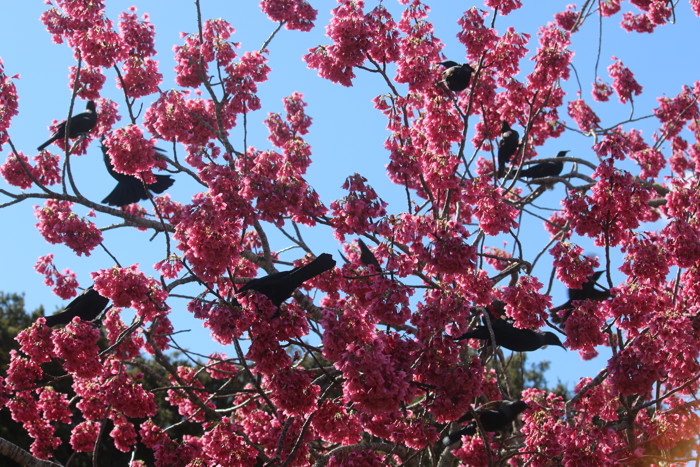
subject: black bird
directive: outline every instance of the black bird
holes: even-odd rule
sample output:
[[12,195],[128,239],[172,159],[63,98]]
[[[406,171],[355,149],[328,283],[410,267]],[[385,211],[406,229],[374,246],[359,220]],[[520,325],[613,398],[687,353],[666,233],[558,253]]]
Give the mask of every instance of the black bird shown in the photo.
[[591,299],[592,300],[599,301],[604,300],[611,296],[608,289],[602,290],[595,289],[597,282],[605,272],[605,270],[601,270],[593,273],[583,285],[581,289],[568,289],[568,293],[570,301]]
[[[122,207],[139,201],[148,199],[148,195],[142,181],[134,176],[120,173],[115,171],[110,158],[107,152],[108,148],[103,145],[101,146],[106,167],[109,174],[118,181],[117,185],[111,192],[102,202],[111,206]],[[173,185],[174,181],[169,175],[155,175],[157,181],[146,186],[149,190],[155,193],[160,194]],[[162,152],[157,147],[156,152]]]
[[471,75],[475,70],[467,63],[461,65],[451,60],[447,60],[439,63],[445,68],[442,74],[442,81],[447,88],[451,91],[456,92],[462,91],[468,87],[470,83]]
[[46,325],[50,327],[58,325],[65,325],[71,322],[74,317],[78,316],[83,321],[93,321],[105,308],[110,300],[102,296],[90,286],[72,301],[59,313],[46,317]]
[[[94,101],[88,101],[86,108],[86,111],[73,116],[70,119],[69,132],[69,138],[75,138],[88,133],[93,129],[96,124],[97,120],[96,106]],[[55,128],[55,131],[51,138],[37,148],[39,152],[42,151],[49,145],[55,141],[65,139],[66,121],[59,123]]]
[[379,272],[382,269],[376,257],[363,241],[363,240],[358,238],[358,244],[360,248],[361,255],[359,260],[366,266],[374,265]]
[[506,164],[510,161],[517,151],[519,144],[519,133],[515,130],[511,129],[507,121],[503,121],[501,125],[501,137],[498,143],[498,175],[500,179],[505,173]]
[[271,274],[260,278],[254,279],[244,285],[238,292],[243,292],[247,290],[254,290],[267,296],[275,306],[279,307],[282,303],[290,297],[294,291],[304,282],[323,273],[328,270],[332,269],[336,263],[328,253],[323,253],[309,263],[291,270]]
[[[553,345],[564,347],[557,335],[551,332],[545,332],[516,328],[510,322],[500,319],[492,319],[491,323],[495,339],[495,344],[510,350],[518,352],[534,351],[546,345]],[[491,342],[491,337],[487,325],[479,325],[474,329],[469,331],[458,337],[453,340],[474,339],[479,339]]]
[[[488,402],[474,410],[482,427],[485,431],[490,432],[502,431],[508,428],[521,412],[522,412],[530,407],[522,400],[512,401],[501,400]],[[443,445],[448,446],[459,440],[464,435],[474,435],[478,430],[476,422],[473,421],[461,429],[450,434],[443,438]],[[473,414],[469,412],[459,419],[458,424],[473,419]]]
[[[545,162],[533,165],[527,168],[521,170],[519,176],[522,178],[528,178],[533,179],[556,176],[560,174],[563,169],[563,162],[559,161],[553,161],[549,162]],[[569,150],[565,150],[560,152],[555,156],[558,158],[565,157]]]
[[[573,301],[581,301],[586,300],[601,301],[605,300],[611,296],[609,289],[605,288],[601,290],[596,289],[597,282],[605,271],[604,269],[593,273],[583,285],[581,289],[567,289],[569,300],[563,304],[550,310],[551,318],[556,323],[561,323],[567,319],[573,310]],[[561,311],[565,311],[564,316],[560,316]]]

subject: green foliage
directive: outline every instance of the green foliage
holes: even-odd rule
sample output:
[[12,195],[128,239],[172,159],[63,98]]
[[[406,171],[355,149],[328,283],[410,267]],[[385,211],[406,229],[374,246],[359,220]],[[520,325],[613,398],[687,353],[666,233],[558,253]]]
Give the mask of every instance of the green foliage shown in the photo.
[[557,385],[549,389],[545,376],[546,371],[549,369],[550,365],[549,361],[541,361],[536,363],[532,363],[526,367],[527,357],[525,353],[514,353],[508,358],[506,368],[508,380],[510,382],[511,396],[515,399],[520,399],[523,390],[529,388],[536,388],[553,392],[567,400],[571,397],[569,391],[561,381],[557,381]]

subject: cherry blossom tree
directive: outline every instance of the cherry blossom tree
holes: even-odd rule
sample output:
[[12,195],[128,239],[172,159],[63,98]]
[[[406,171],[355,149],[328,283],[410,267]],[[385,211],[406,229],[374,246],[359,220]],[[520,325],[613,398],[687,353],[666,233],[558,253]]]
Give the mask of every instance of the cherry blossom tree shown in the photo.
[[[392,3],[339,0],[325,28],[329,43],[310,49],[302,60],[323,79],[349,88],[361,73],[376,78],[375,111],[386,117],[387,180],[405,190],[403,205],[389,204],[361,173],[348,175],[341,199],[323,199],[305,179],[314,152],[307,140],[314,128],[303,95],[290,89],[282,111],[265,118],[270,149],[249,137],[248,114],[276,105],[259,98],[270,72],[268,47],[290,30],[311,31],[318,13],[307,0],[261,0],[274,32],[259,50],[239,50],[231,21],[204,18],[197,0],[192,31],[174,47],[176,82],[166,84],[154,56],[156,25],[133,9],[108,19],[103,1],[53,0],[41,18],[53,41],[71,47],[76,63],[67,71],[72,92],[69,115],[86,99],[97,102],[98,123],[90,133],[75,140],[61,140],[38,154],[13,144],[10,129],[19,98],[10,64],[0,65],[0,142],[6,154],[0,173],[14,189],[1,189],[3,207],[34,202],[38,229],[49,244],[63,244],[79,256],[110,249],[102,234],[115,220],[122,228],[146,230],[161,238],[162,259],[151,268],[122,263],[91,272],[95,290],[112,302],[101,322],[74,321],[62,328],[48,328],[42,318],[18,335],[19,346],[0,382],[0,405],[34,439],[29,453],[0,440],[0,452],[23,462],[67,462],[53,455],[61,444],[91,455],[98,466],[100,444],[109,437],[118,451],[133,452],[138,442],[152,451],[157,465],[549,465],[641,465],[700,460],[697,445],[700,428],[697,405],[700,341],[700,81],[651,97],[618,57],[590,83],[579,81],[571,40],[584,28],[614,24],[633,34],[653,34],[659,28],[669,28],[686,0],[608,0],[565,6],[533,37],[508,26],[508,14],[522,7],[520,0],[488,0],[463,12],[457,39],[474,71],[468,90],[453,94],[441,82],[444,40],[433,29],[429,8],[419,0]],[[538,387],[523,391],[528,407],[508,430],[463,436],[460,444],[445,447],[441,441],[461,417],[485,402],[515,397],[501,350],[455,337],[502,312],[519,328],[556,330],[569,350],[591,360],[603,349],[611,355],[600,372],[581,379],[568,400]],[[201,187],[187,200],[152,194],[146,202],[116,209],[82,195],[70,162],[96,150],[102,140],[115,170],[153,184],[155,171],[166,170]],[[290,268],[285,248],[295,246],[294,266],[320,255],[300,226],[331,233],[343,249],[337,267],[306,282],[280,310],[263,294],[236,291],[252,278]],[[174,348],[173,314],[191,313],[229,353],[208,355],[207,347],[184,349],[191,363],[174,366],[166,354]],[[168,392],[164,403],[180,412],[182,425],[197,426],[198,435],[183,435],[154,421],[161,407],[142,383],[141,355],[150,355],[168,376],[159,389]],[[579,151],[564,158],[564,173],[526,184],[517,179],[519,169],[552,157],[540,152],[543,145],[566,135],[576,139]],[[574,301],[567,313],[551,313],[554,277],[570,289],[580,288],[601,267],[608,299]],[[35,265],[48,287],[65,300],[77,295],[77,275],[47,252]],[[496,151],[502,121],[519,130],[521,142],[504,178],[498,176]],[[550,239],[540,252],[523,247],[524,229]],[[566,194],[554,213],[540,205],[554,185]],[[119,102],[103,97],[109,74],[123,94]],[[357,237],[366,241],[379,266],[363,259]],[[534,267],[549,262],[552,276],[535,276]],[[633,104],[652,101],[650,115],[640,115]],[[54,386],[70,380],[72,399]],[[59,362],[62,374],[47,373],[46,364]],[[654,122],[649,134],[639,131],[641,121]],[[700,1],[690,0],[690,9],[700,17]],[[586,256],[591,244],[601,254]]]

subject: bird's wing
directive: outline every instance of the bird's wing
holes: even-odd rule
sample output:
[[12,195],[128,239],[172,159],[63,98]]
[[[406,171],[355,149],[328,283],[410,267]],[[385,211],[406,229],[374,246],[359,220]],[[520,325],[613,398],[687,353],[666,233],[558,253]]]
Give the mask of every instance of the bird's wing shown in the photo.
[[168,175],[155,175],[156,179],[156,182],[148,185],[148,189],[153,192],[158,194],[162,193],[173,185],[175,181],[173,178]]
[[124,178],[120,179],[115,188],[101,201],[111,206],[122,207],[142,200],[149,199],[141,181],[131,176],[127,176]]
[[490,339],[490,335],[488,330],[485,326],[479,325],[473,329],[457,337],[453,338],[453,340],[476,339],[483,339],[481,340]]

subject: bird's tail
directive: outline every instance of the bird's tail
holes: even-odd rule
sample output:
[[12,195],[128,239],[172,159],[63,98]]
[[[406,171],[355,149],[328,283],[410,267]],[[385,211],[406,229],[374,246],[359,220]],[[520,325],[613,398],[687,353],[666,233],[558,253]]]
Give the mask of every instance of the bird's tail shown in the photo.
[[149,190],[157,194],[162,193],[169,188],[174,184],[174,179],[168,175],[155,175],[156,179],[156,182],[148,185]]
[[460,440],[464,435],[473,436],[476,432],[476,423],[470,423],[470,424],[444,437],[442,441],[444,446],[449,446],[454,443]]
[[55,135],[38,147],[37,149],[40,153],[42,151],[51,144],[58,139],[58,136],[55,136]]
[[60,321],[62,317],[60,313],[55,315],[45,316],[45,325],[49,327],[52,327],[58,324],[59,324]]
[[501,163],[499,163],[498,168],[498,178],[503,178],[506,174],[506,165]]
[[336,264],[335,260],[333,260],[331,255],[327,253],[323,253],[312,261],[294,270],[288,277],[295,284],[294,287],[297,288],[304,282],[323,273],[328,270],[332,269]]
[[141,182],[137,179],[133,177],[129,177],[118,181],[117,185],[102,202],[111,206],[120,207],[126,206],[144,199],[148,199],[148,196]]
[[472,338],[475,338],[475,334],[474,330],[471,330],[457,337],[455,337],[451,338],[455,341],[459,341]]

